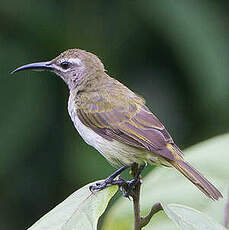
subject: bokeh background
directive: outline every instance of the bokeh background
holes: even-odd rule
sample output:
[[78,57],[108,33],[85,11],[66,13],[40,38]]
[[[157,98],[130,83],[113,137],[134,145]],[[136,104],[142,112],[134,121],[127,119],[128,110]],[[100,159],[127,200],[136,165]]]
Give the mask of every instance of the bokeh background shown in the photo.
[[118,79],[139,94],[145,97],[149,106],[165,125],[178,145],[184,148],[205,139],[228,131],[229,123],[229,2],[225,0],[212,1],[168,0],[129,0],[125,1],[85,0],[78,1],[74,0],[65,1],[55,0],[15,0],[9,1],[1,0],[0,15],[0,101],[1,105],[0,122],[0,230],[25,229],[78,188],[85,184],[105,177],[114,170],[95,150],[85,144],[75,130],[67,112],[68,90],[63,81],[51,73],[22,72],[12,76],[8,73],[16,67],[32,62],[50,60],[64,50],[71,48],[81,48],[97,54],[102,60],[109,74]]

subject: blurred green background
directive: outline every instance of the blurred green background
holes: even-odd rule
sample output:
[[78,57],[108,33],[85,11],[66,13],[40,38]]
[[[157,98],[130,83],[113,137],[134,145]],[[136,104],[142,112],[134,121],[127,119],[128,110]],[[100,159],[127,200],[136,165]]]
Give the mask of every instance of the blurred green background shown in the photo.
[[8,73],[16,67],[32,62],[50,60],[64,50],[71,48],[80,48],[93,52],[101,58],[109,75],[113,76],[141,95],[145,97],[149,106],[165,125],[178,145],[183,148],[205,139],[229,131],[229,16],[228,12],[229,4],[226,0],[213,1],[167,0],[144,0],[110,1],[100,0],[88,1],[30,0],[10,1],[2,0],[0,10],[0,64],[1,82],[0,86],[1,118],[0,141],[1,145],[0,162],[0,229],[25,229],[78,188],[92,181],[104,178],[114,170],[95,150],[84,143],[75,130],[67,112],[68,90],[63,81],[51,73],[22,72],[13,76]]

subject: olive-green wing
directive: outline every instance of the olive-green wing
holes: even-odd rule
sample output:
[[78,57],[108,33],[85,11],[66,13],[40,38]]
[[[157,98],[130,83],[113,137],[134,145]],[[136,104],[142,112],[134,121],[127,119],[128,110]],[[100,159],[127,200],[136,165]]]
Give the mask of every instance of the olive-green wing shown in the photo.
[[149,151],[160,155],[170,160],[175,160],[173,153],[167,148],[167,144],[171,144],[176,147],[171,137],[165,128],[154,114],[153,115],[145,105],[141,105],[140,108],[136,106],[137,107],[122,108],[124,107],[110,109],[109,111],[97,112],[99,111],[86,111],[82,109],[77,109],[77,114],[82,123],[94,131],[101,136],[109,140],[116,140],[129,145],[139,148],[144,149]]

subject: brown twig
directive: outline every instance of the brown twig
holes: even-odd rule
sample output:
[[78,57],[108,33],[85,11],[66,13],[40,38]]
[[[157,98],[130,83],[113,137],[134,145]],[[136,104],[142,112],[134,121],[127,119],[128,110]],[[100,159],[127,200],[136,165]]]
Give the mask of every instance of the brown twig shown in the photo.
[[160,203],[158,202],[159,203],[155,203],[151,209],[148,215],[144,217],[141,217],[141,227],[142,227],[146,226],[149,222],[153,215],[161,210],[163,210],[163,209]]
[[[149,223],[150,220],[154,214],[163,209],[160,203],[155,203],[151,209],[151,210],[147,216],[143,217],[141,217],[140,212],[140,195],[141,183],[142,183],[140,178],[135,185],[133,191],[132,195],[131,195],[133,199],[134,217],[134,230],[140,230]],[[131,175],[135,178],[136,175],[138,170],[138,166],[137,164],[133,164],[131,168]]]
[[224,212],[224,216],[223,225],[226,229],[228,227],[229,217],[229,191],[228,189],[227,200],[227,201],[225,205]]
[[134,220],[135,218],[134,225],[134,230],[140,230],[141,228],[141,223],[140,206],[140,193],[141,181],[139,180],[135,186],[134,191],[132,196],[133,200],[134,214]]

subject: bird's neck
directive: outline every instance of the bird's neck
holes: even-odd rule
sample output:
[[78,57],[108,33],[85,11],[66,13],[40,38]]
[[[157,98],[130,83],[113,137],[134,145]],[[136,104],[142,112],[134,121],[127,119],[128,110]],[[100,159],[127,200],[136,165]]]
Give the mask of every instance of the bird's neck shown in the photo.
[[78,81],[77,79],[76,83],[70,84],[68,84],[70,91],[71,94],[77,95],[80,93],[94,92],[102,90],[107,87],[109,86],[109,82],[108,75],[106,75],[106,73],[102,71],[94,71],[96,72],[85,73],[78,77]]
[[97,86],[103,77],[104,73],[105,74],[103,71],[97,70],[93,70],[95,71],[85,72],[79,72],[70,78],[64,79],[70,91],[70,93],[72,92],[85,91],[92,89],[92,88]]

